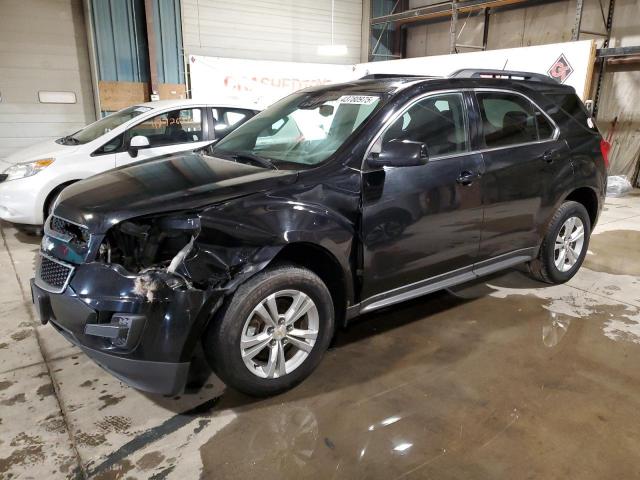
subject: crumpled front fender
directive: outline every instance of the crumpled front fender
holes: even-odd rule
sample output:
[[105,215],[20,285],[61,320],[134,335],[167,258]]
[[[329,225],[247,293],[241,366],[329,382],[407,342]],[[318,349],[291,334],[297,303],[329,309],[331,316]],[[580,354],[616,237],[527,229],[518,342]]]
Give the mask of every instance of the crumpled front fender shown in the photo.
[[215,285],[228,293],[251,276],[264,269],[287,245],[300,244],[309,244],[326,250],[338,263],[347,282],[346,289],[350,300],[353,295],[352,262],[354,240],[356,236],[355,219],[315,202],[293,202],[285,198],[255,196],[245,197],[213,207],[201,213],[201,230],[195,239],[193,251],[185,258],[178,272],[188,278],[196,285]]

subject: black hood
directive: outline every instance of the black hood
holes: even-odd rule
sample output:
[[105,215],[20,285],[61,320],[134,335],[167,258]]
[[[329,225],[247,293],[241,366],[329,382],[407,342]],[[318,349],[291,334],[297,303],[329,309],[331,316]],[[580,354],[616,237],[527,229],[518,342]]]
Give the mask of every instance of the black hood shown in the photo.
[[65,189],[55,209],[56,215],[76,223],[86,225],[92,233],[104,233],[112,226],[124,220],[142,215],[198,208],[226,200],[271,188],[282,182],[290,183],[296,180],[296,173],[292,171],[267,169],[194,153],[182,153],[162,157],[111,170],[76,183]]

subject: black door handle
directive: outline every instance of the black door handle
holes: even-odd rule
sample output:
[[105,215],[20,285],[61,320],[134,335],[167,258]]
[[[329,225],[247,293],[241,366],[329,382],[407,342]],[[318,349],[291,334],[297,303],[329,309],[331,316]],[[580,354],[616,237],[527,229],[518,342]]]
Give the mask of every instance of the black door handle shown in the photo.
[[476,173],[475,173],[468,171],[462,171],[456,180],[457,182],[458,183],[464,186],[468,186],[472,184],[474,179],[480,176]]

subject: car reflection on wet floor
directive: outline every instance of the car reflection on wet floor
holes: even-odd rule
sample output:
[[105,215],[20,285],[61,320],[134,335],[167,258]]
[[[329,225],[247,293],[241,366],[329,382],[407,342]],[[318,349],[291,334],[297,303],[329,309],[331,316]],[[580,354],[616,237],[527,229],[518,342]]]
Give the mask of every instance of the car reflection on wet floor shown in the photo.
[[[238,411],[238,418],[200,447],[205,475],[259,474],[263,478],[277,478],[276,471],[289,477],[318,478],[496,478],[520,478],[524,470],[533,477],[550,478],[561,472],[573,478],[599,478],[631,471],[640,428],[628,422],[639,403],[632,398],[640,379],[629,358],[640,353],[637,344],[613,341],[602,333],[614,314],[628,322],[640,322],[637,307],[615,307],[607,302],[588,306],[568,288],[559,297],[581,313],[577,316],[551,310],[556,298],[537,298],[541,287],[515,271],[454,292],[438,294],[412,304],[370,316],[340,335],[336,347],[312,378],[292,393]],[[520,284],[523,291],[513,294],[501,294],[501,284],[511,289]],[[248,443],[243,448],[233,440],[241,438]],[[603,443],[602,438],[612,439],[611,449]]]

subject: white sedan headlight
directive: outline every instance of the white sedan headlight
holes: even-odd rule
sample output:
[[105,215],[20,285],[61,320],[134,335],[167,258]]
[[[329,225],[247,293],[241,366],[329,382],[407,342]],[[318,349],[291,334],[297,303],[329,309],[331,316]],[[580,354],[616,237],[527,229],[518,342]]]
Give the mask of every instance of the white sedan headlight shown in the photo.
[[28,177],[34,175],[50,165],[54,162],[54,158],[45,158],[47,159],[42,159],[31,162],[17,164],[9,167],[3,173],[7,176],[5,181],[13,180]]

